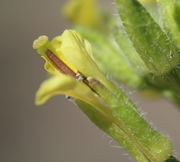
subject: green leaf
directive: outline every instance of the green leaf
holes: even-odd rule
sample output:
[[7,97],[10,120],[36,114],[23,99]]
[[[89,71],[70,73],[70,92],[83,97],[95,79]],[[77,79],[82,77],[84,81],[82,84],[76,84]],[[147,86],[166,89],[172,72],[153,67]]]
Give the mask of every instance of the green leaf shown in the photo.
[[165,29],[167,30],[167,32],[171,38],[175,41],[178,48],[180,48],[180,16],[179,18],[180,12],[180,1],[178,0],[160,0],[159,2],[161,11],[162,13],[163,20]]
[[161,75],[168,72],[175,67],[176,67],[179,62],[179,54],[175,46],[167,36],[161,29],[160,27],[153,19],[143,6],[136,0],[116,0],[117,4],[117,8],[121,19],[125,28],[137,51],[151,72],[155,74],[156,75]]

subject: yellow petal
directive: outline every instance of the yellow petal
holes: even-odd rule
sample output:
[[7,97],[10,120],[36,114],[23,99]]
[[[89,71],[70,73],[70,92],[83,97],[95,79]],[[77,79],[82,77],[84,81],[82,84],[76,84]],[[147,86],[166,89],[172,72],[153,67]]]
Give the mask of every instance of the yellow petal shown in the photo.
[[[94,78],[99,81],[104,85],[109,88],[112,84],[108,81],[95,63],[93,59],[91,46],[89,42],[81,37],[81,35],[77,32],[73,30],[65,30],[62,35],[55,37],[50,43],[47,38],[43,36],[34,41],[34,46],[37,51],[43,58],[46,62],[45,65],[45,69],[52,75],[62,75],[60,74],[64,73],[67,75],[74,77],[72,78],[77,78],[73,76],[80,74],[81,77],[81,73],[82,74],[82,78],[87,78],[91,77]],[[53,63],[54,60],[48,56],[47,51],[53,52],[51,54],[62,62],[63,64],[59,66],[56,61],[54,62]],[[69,69],[67,73],[67,71],[63,71],[63,65],[67,69]],[[62,70],[61,68],[60,66],[62,66]]]
[[79,99],[95,107],[98,111],[103,112],[105,111],[101,108],[103,107],[99,100],[97,95],[86,85],[81,82],[77,81],[74,79],[70,77],[63,74],[62,74],[58,76],[54,76],[43,82],[40,87],[36,94],[36,104],[39,105],[43,104],[49,100],[52,97],[56,95],[67,95],[72,97],[76,99]]
[[55,95],[63,93],[64,91],[70,89],[68,88],[72,88],[73,84],[70,82],[72,82],[70,78],[57,76],[52,76],[54,77],[50,77],[47,81],[46,79],[41,85],[39,89],[36,94],[36,104],[39,105],[43,104],[49,99],[53,96],[55,96]]
[[61,50],[60,50],[63,54],[65,59],[75,67],[81,73],[85,76],[88,77],[92,77],[103,82],[104,78],[104,77],[97,66],[93,60],[92,53],[91,45],[89,44],[87,40],[83,39],[79,33],[73,30],[65,30],[61,37]]

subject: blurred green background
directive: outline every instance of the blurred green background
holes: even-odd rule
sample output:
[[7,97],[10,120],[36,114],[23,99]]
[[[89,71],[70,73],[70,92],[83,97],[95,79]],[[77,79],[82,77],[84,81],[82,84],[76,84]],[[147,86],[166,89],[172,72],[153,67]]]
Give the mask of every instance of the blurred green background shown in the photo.
[[[32,48],[32,41],[40,35],[45,34],[52,38],[60,33],[65,29],[70,28],[67,22],[60,13],[60,9],[65,0],[30,0],[1,0],[0,11],[0,44],[1,48],[0,59],[0,69],[1,75],[0,84],[1,88],[0,99],[1,103],[0,110],[0,162],[130,162],[134,161],[128,154],[106,135],[92,124],[82,112],[78,109],[76,105],[69,101],[63,96],[55,97],[46,104],[40,107],[34,106],[34,95],[40,84],[48,75],[43,68],[43,61]],[[180,111],[173,105],[164,99],[148,100],[139,95],[134,91],[126,91],[134,101],[141,109],[145,113],[145,117],[157,128],[171,137],[175,148],[175,155],[180,158]],[[101,0],[103,6],[112,9],[112,14],[116,15],[116,11],[113,8],[113,0]]]

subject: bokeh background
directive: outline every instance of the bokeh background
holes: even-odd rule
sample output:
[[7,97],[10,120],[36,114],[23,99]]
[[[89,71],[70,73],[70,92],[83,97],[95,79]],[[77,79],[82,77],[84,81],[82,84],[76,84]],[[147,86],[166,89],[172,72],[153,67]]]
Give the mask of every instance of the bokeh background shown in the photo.
[[[92,124],[82,112],[77,107],[73,102],[68,101],[62,96],[55,97],[46,104],[40,107],[35,106],[34,101],[34,95],[40,84],[47,76],[43,68],[43,61],[32,48],[32,41],[40,35],[45,34],[52,38],[54,36],[61,33],[65,29],[70,27],[60,13],[60,9],[65,0],[1,0],[0,11],[0,45],[1,49],[0,56],[0,109],[0,162],[133,162],[133,160],[128,154],[106,135]],[[130,96],[143,112],[147,112],[145,116],[154,126],[171,137],[175,148],[175,153],[180,159],[180,111],[171,103],[162,98],[152,101],[144,98],[133,91],[127,91]],[[101,0],[101,4],[108,8],[113,8],[113,0]],[[116,13],[112,9],[112,14]]]

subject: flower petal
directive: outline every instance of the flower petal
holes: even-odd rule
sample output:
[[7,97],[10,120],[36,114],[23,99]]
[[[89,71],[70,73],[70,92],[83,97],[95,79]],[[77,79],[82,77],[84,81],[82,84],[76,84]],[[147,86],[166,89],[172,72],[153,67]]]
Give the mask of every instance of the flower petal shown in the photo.
[[100,112],[105,111],[103,110],[102,109],[102,104],[99,100],[98,96],[86,85],[82,82],[76,80],[70,77],[63,74],[58,75],[60,76],[54,76],[43,82],[40,87],[36,94],[36,104],[39,105],[43,104],[49,100],[52,97],[56,95],[67,95],[73,97],[73,98],[81,100],[97,108]]
[[53,76],[55,77],[50,77],[49,79],[44,81],[41,85],[39,89],[36,94],[36,104],[39,105],[43,104],[49,99],[53,96],[55,96],[55,95],[64,93],[64,91],[68,91],[66,90],[73,88],[74,85],[72,83],[72,79],[68,77],[67,77]]
[[103,82],[106,80],[100,71],[98,67],[93,60],[92,51],[91,46],[87,40],[83,39],[79,33],[73,30],[65,30],[61,37],[62,42],[61,46],[61,50],[60,50],[63,54],[66,60],[72,64],[76,69],[85,76],[88,77],[92,77]]

